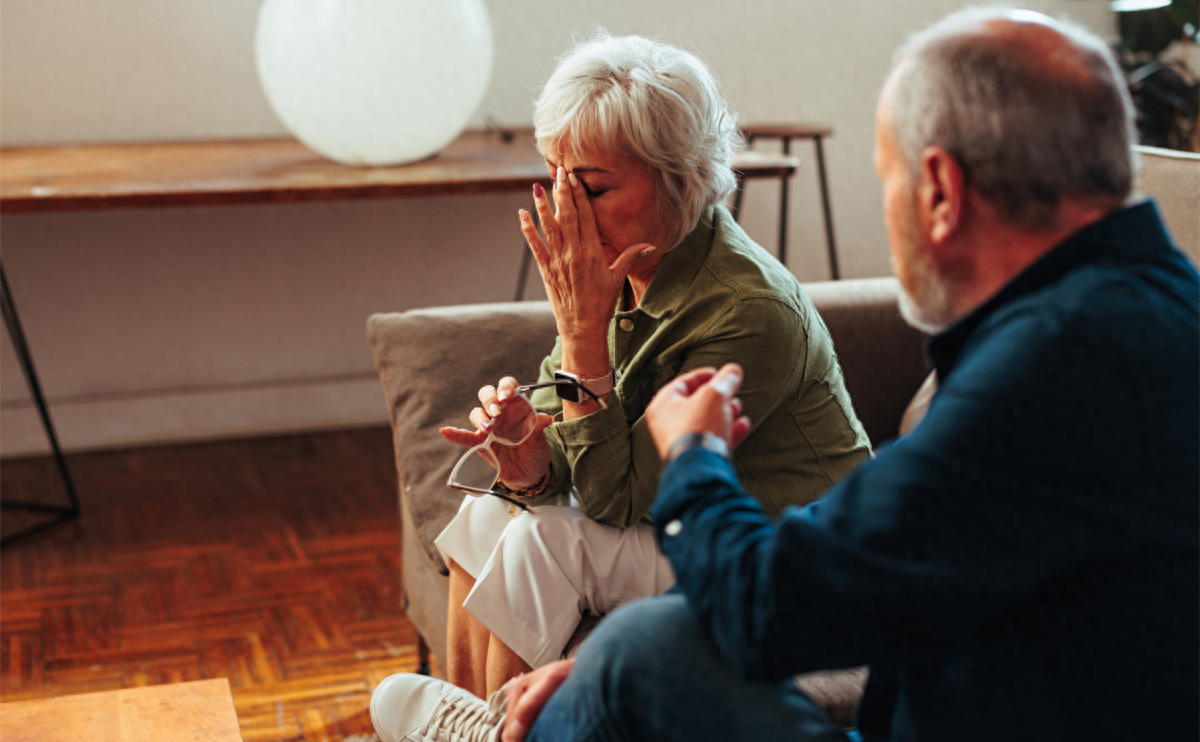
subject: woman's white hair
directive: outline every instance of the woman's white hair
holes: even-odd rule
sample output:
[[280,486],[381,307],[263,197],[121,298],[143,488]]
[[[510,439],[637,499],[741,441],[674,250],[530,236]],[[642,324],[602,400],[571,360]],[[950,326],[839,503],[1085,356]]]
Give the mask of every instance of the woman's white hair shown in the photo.
[[666,43],[637,36],[618,37],[601,30],[576,44],[560,60],[536,101],[534,121],[537,146],[541,152],[570,150],[574,153],[589,149],[619,152],[645,162],[657,176],[658,224],[671,229],[672,243],[660,248],[671,249],[687,235],[709,207],[724,201],[737,185],[731,162],[734,152],[745,145],[734,114],[728,110],[720,86],[706,65],[697,56]]
[[[915,178],[923,150],[932,144],[944,148],[961,163],[969,183],[1016,224],[1035,229],[1049,226],[1062,197],[1114,196],[1123,199],[1130,194],[1133,176],[1133,108],[1120,67],[1103,41],[1081,27],[1028,11],[996,7],[960,10],[914,36],[897,52],[889,111],[890,129]],[[995,38],[972,32],[988,22],[1001,19],[1046,24],[1069,40],[1075,54],[1058,59],[1064,64],[1048,66],[1038,55]]]

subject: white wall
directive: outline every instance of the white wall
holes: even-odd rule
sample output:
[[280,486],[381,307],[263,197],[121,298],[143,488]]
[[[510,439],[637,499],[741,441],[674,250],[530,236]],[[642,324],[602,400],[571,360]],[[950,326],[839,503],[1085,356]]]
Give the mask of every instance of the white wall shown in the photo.
[[[519,194],[451,199],[6,216],[2,226],[3,261],[64,444],[69,450],[384,421],[386,415],[362,327],[369,312],[510,298],[520,249],[514,211],[528,200]],[[535,91],[573,35],[602,24],[615,33],[663,34],[702,54],[719,75],[743,121],[814,121],[834,127],[826,152],[843,275],[868,276],[889,273],[871,155],[874,100],[893,51],[908,33],[965,4],[960,0],[710,0],[541,3],[530,0],[487,0],[496,39],[495,74],[474,125],[490,115],[511,126],[528,124]],[[260,92],[252,59],[257,0],[0,0],[0,141],[5,145],[267,136],[285,133]],[[796,148],[804,161],[792,188],[789,268],[804,281],[828,276],[810,146]],[[44,441],[7,338],[0,352],[0,456],[44,451]],[[743,224],[767,249],[775,249],[778,190],[773,184],[751,183]],[[1029,0],[1027,6],[1069,16],[1108,36],[1113,22],[1101,0]]]

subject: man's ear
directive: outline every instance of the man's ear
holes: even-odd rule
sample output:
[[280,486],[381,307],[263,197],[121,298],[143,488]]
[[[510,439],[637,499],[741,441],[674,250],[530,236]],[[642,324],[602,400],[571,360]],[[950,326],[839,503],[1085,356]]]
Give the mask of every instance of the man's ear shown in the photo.
[[917,206],[922,218],[922,223],[926,225],[929,239],[935,245],[942,245],[960,229],[965,201],[965,179],[961,163],[945,149],[935,146],[929,146],[921,153],[920,176],[917,191]]

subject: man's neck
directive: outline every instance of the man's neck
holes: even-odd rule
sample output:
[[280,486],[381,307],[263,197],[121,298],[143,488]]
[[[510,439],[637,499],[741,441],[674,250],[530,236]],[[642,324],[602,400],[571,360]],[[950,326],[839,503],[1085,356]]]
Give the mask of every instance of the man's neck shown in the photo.
[[1015,278],[1077,231],[1119,210],[1122,205],[1114,200],[1090,201],[1064,199],[1047,229],[1031,230],[1017,226],[1000,216],[995,209],[975,195],[978,218],[974,229],[965,237],[968,245],[960,252],[965,258],[950,268],[955,279],[955,318],[961,319],[982,305]]

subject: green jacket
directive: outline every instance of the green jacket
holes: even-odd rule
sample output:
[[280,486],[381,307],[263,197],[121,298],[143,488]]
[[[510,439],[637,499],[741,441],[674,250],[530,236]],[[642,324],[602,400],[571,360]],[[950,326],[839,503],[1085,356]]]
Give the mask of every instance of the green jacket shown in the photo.
[[[662,464],[643,417],[653,394],[675,377],[694,368],[737,362],[745,369],[744,383],[738,395],[752,424],[751,433],[734,451],[734,463],[743,485],[772,517],[787,505],[808,503],[871,454],[869,441],[854,412],[827,328],[793,275],[747,236],[724,207],[709,210],[689,235],[664,258],[637,308],[616,312],[608,332],[609,355],[619,378],[607,408],[570,421],[559,420],[547,429],[559,494],[573,486],[589,517],[614,526],[629,527],[645,519],[655,497]],[[557,416],[563,409],[553,389],[536,390],[532,401],[537,409]],[[549,380],[561,364],[561,338],[540,368],[540,381]]]

